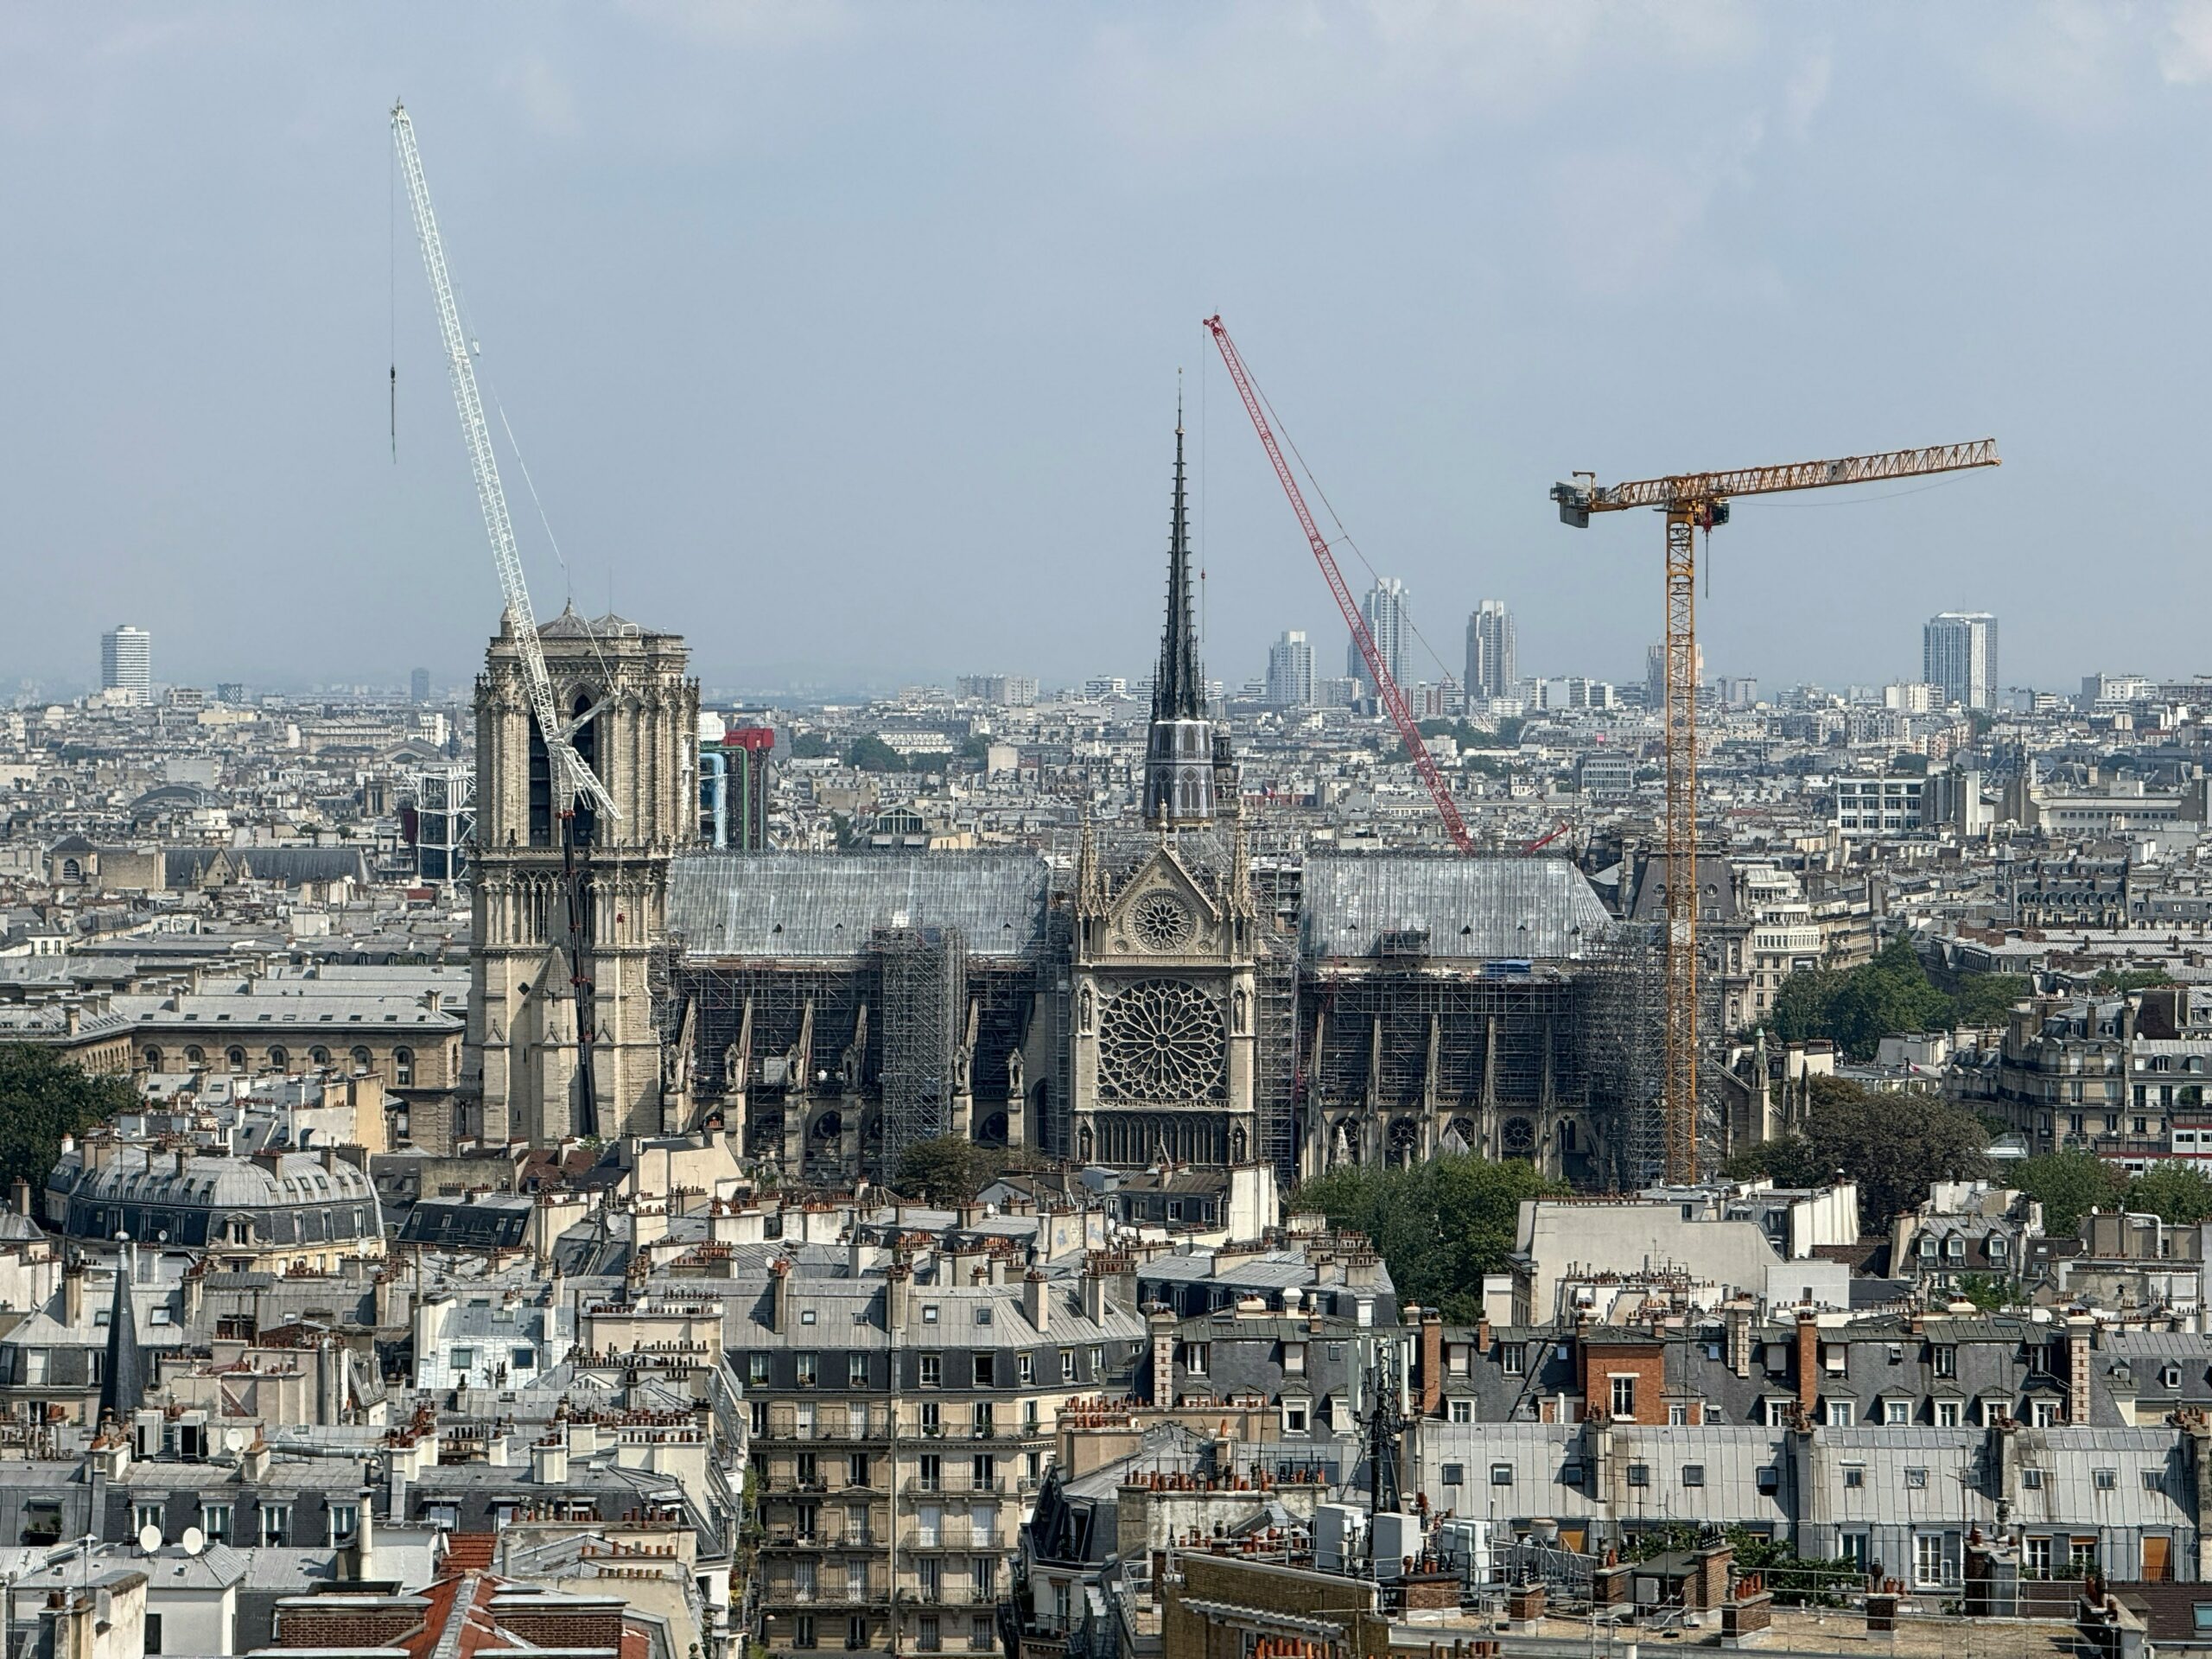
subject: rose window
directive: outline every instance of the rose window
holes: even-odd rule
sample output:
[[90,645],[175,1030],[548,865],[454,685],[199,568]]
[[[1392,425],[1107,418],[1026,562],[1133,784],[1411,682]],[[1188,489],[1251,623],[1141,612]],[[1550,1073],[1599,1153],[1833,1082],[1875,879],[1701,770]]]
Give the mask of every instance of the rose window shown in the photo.
[[1218,1099],[1224,1094],[1227,1033],[1217,1001],[1195,987],[1179,981],[1157,980],[1139,982],[1115,995],[1105,1006],[1099,1038],[1101,1094],[1109,1100],[1161,1103]]
[[1179,950],[1192,938],[1195,925],[1190,910],[1177,898],[1167,893],[1154,893],[1141,897],[1131,911],[1131,931],[1141,946],[1149,952],[1164,953]]

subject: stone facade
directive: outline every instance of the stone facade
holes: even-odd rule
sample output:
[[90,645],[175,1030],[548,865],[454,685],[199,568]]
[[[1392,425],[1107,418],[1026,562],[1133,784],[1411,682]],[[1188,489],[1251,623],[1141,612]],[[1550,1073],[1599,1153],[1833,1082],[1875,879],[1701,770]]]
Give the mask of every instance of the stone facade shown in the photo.
[[600,708],[573,740],[616,803],[613,819],[584,808],[562,819],[543,746],[533,729],[519,647],[507,627],[491,643],[475,696],[479,787],[471,995],[462,1065],[463,1130],[495,1143],[551,1144],[575,1134],[646,1135],[663,1129],[662,1056],[646,971],[652,950],[664,937],[670,858],[696,835],[698,690],[682,639],[609,616],[589,621],[566,611],[539,631],[558,709],[578,715]]

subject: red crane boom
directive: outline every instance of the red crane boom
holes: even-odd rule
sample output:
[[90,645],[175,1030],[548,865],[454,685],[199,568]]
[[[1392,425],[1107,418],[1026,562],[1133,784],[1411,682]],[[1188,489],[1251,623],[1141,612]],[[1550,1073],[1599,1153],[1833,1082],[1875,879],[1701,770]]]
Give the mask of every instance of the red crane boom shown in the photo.
[[1365,664],[1380,697],[1459,852],[1471,855],[1477,850],[1446,782],[1427,746],[1320,531],[1309,511],[1272,430],[1246,369],[1218,314],[1204,321],[1215,342]]

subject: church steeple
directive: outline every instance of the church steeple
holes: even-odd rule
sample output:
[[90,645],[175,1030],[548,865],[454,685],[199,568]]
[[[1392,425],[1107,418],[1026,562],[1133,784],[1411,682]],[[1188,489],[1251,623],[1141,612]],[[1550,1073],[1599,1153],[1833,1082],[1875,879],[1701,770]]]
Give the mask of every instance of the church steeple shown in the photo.
[[1179,392],[1172,504],[1166,620],[1160,657],[1154,686],[1153,721],[1202,720],[1205,715],[1204,682],[1198,662],[1191,582],[1182,409]]
[[1147,822],[1162,830],[1209,823],[1214,819],[1217,768],[1230,765],[1224,743],[1218,743],[1205,712],[1205,682],[1199,664],[1192,601],[1181,404],[1179,397],[1169,549],[1166,614],[1159,665],[1155,676],[1144,779],[1144,813]]

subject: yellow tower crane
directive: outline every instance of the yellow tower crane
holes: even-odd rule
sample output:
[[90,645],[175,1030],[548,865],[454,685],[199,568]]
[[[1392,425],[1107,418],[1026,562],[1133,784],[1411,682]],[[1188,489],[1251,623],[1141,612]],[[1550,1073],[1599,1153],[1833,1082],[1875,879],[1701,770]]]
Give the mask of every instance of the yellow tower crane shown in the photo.
[[1592,513],[1648,507],[1665,514],[1665,765],[1666,931],[1664,1118],[1666,1132],[1665,1175],[1669,1184],[1692,1185],[1699,1179],[1698,990],[1697,747],[1694,575],[1696,533],[1727,522],[1731,498],[1916,477],[1999,465],[1994,440],[1794,464],[1681,474],[1599,487],[1590,473],[1551,488],[1563,523],[1586,529]]

